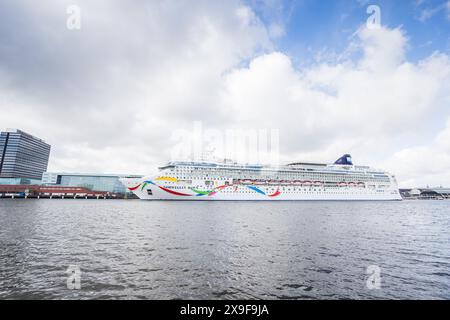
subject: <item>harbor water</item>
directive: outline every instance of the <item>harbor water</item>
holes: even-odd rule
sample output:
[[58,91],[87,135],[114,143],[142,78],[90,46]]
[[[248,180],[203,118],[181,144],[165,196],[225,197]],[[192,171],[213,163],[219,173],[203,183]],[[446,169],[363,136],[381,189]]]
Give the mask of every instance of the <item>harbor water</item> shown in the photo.
[[[125,200],[1,199],[0,204],[0,299],[7,299],[401,299],[450,299],[450,201],[348,202],[183,202]],[[68,279],[76,268],[80,289],[68,286]]]

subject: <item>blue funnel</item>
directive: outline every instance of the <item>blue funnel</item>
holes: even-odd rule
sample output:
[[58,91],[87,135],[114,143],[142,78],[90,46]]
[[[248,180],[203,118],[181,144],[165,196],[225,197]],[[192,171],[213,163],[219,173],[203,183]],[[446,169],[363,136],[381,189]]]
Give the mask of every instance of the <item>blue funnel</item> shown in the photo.
[[334,162],[334,164],[345,165],[353,165],[352,158],[350,154],[346,154],[344,155]]

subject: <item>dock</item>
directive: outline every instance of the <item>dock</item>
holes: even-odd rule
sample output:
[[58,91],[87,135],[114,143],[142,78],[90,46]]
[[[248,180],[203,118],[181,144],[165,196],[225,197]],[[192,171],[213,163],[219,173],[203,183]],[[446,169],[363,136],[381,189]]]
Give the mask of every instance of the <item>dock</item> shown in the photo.
[[122,199],[127,198],[127,195],[100,191],[94,191],[87,188],[81,187],[50,186],[33,185],[0,185],[0,198],[9,198],[14,199],[18,198],[31,199]]
[[401,189],[400,188],[400,193],[403,199],[408,200],[446,200],[450,199],[450,188],[445,188],[441,187],[433,188],[428,187],[426,188]]

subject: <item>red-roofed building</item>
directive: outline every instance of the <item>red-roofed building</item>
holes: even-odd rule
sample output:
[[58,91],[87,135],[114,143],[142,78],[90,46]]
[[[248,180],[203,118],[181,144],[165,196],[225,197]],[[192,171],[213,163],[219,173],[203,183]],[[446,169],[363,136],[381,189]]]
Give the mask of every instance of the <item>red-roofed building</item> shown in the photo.
[[15,197],[38,198],[117,198],[118,196],[112,193],[101,191],[93,191],[83,187],[57,186],[22,185],[0,185],[0,197],[15,198]]

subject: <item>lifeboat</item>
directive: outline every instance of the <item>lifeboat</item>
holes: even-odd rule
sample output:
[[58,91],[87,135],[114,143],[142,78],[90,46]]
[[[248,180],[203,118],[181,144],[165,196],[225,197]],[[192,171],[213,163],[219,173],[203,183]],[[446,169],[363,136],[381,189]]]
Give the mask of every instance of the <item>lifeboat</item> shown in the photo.
[[302,183],[303,182],[299,180],[295,180],[291,182],[295,185],[301,185]]
[[317,186],[321,186],[323,183],[324,182],[318,181],[314,181],[314,185]]
[[259,185],[265,185],[266,183],[266,181],[264,180],[255,180],[254,184]]
[[268,184],[273,185],[277,185],[279,182],[276,180],[268,180],[268,182],[267,180]]
[[304,181],[303,180],[302,185],[309,186],[313,183],[310,181]]
[[356,184],[360,187],[365,187],[365,183],[363,182],[359,182]]
[[339,182],[338,185],[341,186],[347,186],[347,183],[345,182]]

